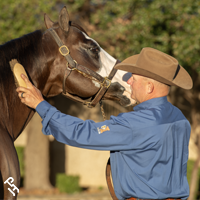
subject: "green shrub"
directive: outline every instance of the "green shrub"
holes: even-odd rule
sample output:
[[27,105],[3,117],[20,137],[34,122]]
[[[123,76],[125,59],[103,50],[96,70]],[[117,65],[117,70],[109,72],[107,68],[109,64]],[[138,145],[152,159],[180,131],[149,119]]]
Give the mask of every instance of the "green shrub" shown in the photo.
[[24,147],[20,146],[16,146],[15,148],[18,156],[20,168],[21,181],[20,184],[21,188],[23,186],[23,182],[25,173],[24,165],[25,167],[24,162]]
[[18,157],[20,166],[20,171],[21,177],[24,177],[24,172],[25,174],[24,169],[24,147],[20,146],[16,146],[18,147],[15,147],[17,152]]
[[61,192],[67,193],[71,193],[80,192],[81,191],[81,187],[79,185],[79,176],[70,176],[63,173],[58,173],[56,176],[56,186],[59,190]]

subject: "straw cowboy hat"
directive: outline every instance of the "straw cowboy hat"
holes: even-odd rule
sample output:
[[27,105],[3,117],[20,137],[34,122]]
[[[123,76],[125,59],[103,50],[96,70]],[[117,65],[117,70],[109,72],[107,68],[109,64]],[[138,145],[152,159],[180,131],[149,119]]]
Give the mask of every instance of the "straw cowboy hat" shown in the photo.
[[175,58],[168,55],[162,52],[152,48],[146,47],[147,48],[143,48],[140,54],[134,55],[130,57],[129,57],[120,63],[115,66],[116,69],[120,69],[121,70],[151,78],[165,84],[170,85],[178,86],[184,89],[191,89],[193,85],[193,82],[190,76],[186,70],[181,66],[180,66],[178,62]]

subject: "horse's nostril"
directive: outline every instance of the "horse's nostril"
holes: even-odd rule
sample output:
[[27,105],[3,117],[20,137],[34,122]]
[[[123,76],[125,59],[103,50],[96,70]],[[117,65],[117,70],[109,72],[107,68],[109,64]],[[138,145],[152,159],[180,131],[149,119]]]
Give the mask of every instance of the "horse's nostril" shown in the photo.
[[122,85],[120,88],[121,91],[125,91],[125,89]]

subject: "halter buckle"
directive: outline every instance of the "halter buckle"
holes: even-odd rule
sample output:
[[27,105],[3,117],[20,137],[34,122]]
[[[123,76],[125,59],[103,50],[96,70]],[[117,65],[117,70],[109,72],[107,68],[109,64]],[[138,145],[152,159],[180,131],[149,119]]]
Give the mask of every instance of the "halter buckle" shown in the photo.
[[67,56],[69,54],[69,50],[66,45],[61,45],[63,46],[60,46],[59,50],[60,52],[63,56]]
[[[103,82],[102,85],[103,86],[107,88],[109,88],[111,84],[111,80],[109,79],[107,78],[109,77],[105,77]],[[107,82],[108,80],[108,84]]]

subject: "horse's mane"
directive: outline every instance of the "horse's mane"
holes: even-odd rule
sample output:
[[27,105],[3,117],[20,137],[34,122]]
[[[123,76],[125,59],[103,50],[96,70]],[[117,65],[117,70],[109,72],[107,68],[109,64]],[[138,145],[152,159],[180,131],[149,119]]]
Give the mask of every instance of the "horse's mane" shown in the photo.
[[0,85],[5,84],[8,80],[10,76],[11,72],[9,64],[10,59],[17,59],[19,63],[21,63],[26,69],[26,66],[32,64],[35,59],[36,61],[36,59],[41,52],[40,52],[39,48],[42,43],[42,32],[39,30],[36,31],[28,34],[16,39],[9,41],[2,45],[0,45]]

